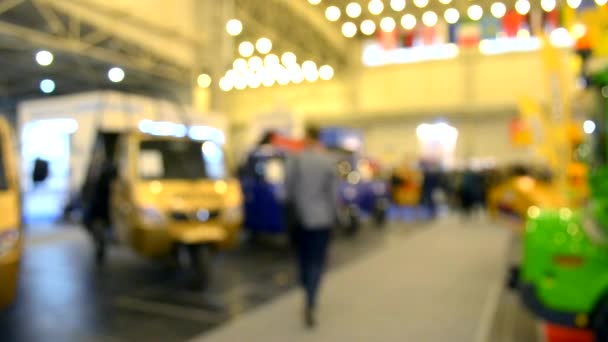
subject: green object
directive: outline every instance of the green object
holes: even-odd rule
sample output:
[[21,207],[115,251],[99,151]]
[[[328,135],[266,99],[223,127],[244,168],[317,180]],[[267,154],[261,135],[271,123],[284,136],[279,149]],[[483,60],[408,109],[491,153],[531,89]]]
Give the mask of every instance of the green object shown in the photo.
[[589,205],[579,210],[564,208],[551,210],[534,208],[529,210],[524,237],[523,252],[523,262],[520,276],[522,293],[525,303],[543,319],[563,325],[578,327],[593,327],[599,335],[606,332],[597,330],[597,313],[601,311],[601,306],[608,304],[608,136],[608,82],[608,69],[591,77],[591,83],[598,98],[598,109],[594,116],[596,128],[591,138],[588,161],[591,171],[589,179],[591,194]]

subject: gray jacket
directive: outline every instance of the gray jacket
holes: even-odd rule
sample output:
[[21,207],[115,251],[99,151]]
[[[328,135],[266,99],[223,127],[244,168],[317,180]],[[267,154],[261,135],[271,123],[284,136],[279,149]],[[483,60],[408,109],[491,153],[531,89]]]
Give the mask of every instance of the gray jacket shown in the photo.
[[334,160],[325,152],[312,148],[308,148],[289,159],[287,165],[287,198],[295,206],[295,210],[303,229],[311,230],[332,228],[336,223],[338,215],[338,189],[339,181]]

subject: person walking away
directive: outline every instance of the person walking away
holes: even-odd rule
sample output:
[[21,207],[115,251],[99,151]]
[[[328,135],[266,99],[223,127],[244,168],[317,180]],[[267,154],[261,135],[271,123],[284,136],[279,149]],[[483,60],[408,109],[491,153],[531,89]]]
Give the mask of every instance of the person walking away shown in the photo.
[[330,241],[331,230],[337,221],[338,213],[337,207],[338,201],[338,178],[335,163],[323,149],[319,141],[319,129],[311,126],[306,129],[305,149],[293,157],[288,164],[287,175],[287,196],[289,203],[293,208],[297,223],[297,228],[295,234],[295,241],[298,258],[299,278],[305,293],[306,302],[304,316],[306,325],[312,329],[316,324],[317,295],[325,268]]

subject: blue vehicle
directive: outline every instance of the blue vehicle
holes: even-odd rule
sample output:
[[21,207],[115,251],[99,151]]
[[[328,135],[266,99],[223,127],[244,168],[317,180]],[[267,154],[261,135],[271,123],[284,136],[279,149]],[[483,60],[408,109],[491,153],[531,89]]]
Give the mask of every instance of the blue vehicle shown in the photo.
[[244,198],[245,226],[251,234],[268,234],[272,235],[285,233],[286,227],[283,215],[284,211],[285,183],[285,163],[287,156],[287,152],[280,148],[270,145],[262,145],[254,150],[249,156],[241,171],[240,179]]
[[361,157],[362,135],[358,130],[343,128],[325,128],[321,134],[321,140],[336,159],[338,171],[342,179],[340,187],[340,197],[344,211],[347,230],[353,234],[359,229],[362,218],[370,217],[379,228],[385,224],[390,202],[390,191],[387,181],[375,177],[371,161]]
[[[240,171],[241,186],[244,196],[245,226],[250,234],[278,235],[286,233],[287,229],[284,214],[284,199],[286,194],[285,183],[285,164],[289,154],[298,149],[297,143],[273,143],[269,141],[251,152]],[[386,181],[373,179],[369,161],[359,157],[357,153],[334,145],[343,141],[343,135],[331,133],[322,136],[322,140],[329,148],[330,153],[336,158],[336,164],[342,181],[339,188],[344,228],[349,233],[355,233],[359,228],[363,217],[371,217],[377,226],[384,225],[389,205],[389,188]],[[323,132],[333,132],[331,129]]]

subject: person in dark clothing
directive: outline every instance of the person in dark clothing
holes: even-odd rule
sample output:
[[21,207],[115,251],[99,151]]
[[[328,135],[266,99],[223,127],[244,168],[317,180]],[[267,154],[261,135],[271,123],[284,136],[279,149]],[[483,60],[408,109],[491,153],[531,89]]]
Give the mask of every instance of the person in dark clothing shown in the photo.
[[422,207],[426,210],[429,218],[434,219],[437,214],[437,207],[434,196],[435,191],[440,187],[441,183],[441,175],[438,169],[433,165],[423,163],[422,169],[423,171],[423,179],[421,193],[421,199],[420,203]]
[[308,327],[314,327],[316,323],[317,294],[321,283],[321,279],[324,272],[330,241],[331,230],[337,221],[338,187],[338,177],[335,163],[319,144],[319,129],[309,126],[306,133],[306,147],[303,152],[293,157],[288,163],[287,176],[287,196],[289,204],[293,209],[293,215],[297,222],[297,229],[295,233],[300,283],[305,291],[306,302],[305,311],[305,321]]
[[114,165],[110,161],[106,161],[103,165],[97,179],[89,196],[89,203],[84,218],[84,224],[91,233],[95,241],[96,253],[96,258],[98,262],[102,262],[105,256],[106,236],[107,230],[110,224],[110,212],[111,186],[116,175],[116,171]]

